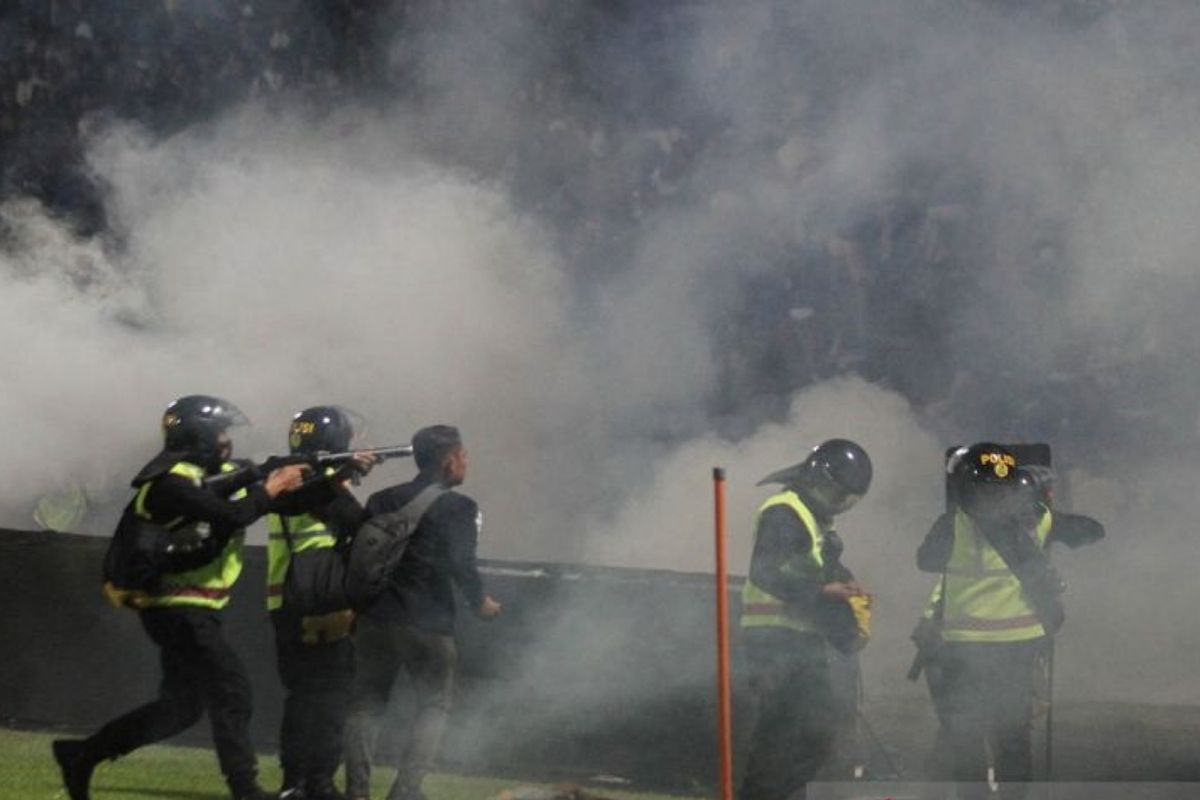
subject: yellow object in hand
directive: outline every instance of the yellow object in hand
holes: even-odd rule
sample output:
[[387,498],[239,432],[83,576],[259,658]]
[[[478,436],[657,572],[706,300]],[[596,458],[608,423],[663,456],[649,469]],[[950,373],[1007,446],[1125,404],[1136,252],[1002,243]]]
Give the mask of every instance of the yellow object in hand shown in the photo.
[[872,602],[871,596],[866,594],[859,594],[847,599],[855,618],[857,629],[857,634],[862,646],[869,640],[871,632]]

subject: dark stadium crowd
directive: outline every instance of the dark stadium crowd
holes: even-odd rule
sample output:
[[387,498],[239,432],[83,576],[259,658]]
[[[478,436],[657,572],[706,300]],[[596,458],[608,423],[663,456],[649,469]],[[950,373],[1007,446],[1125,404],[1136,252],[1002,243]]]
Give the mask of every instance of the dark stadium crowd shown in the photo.
[[[149,0],[133,10],[116,0],[9,0],[0,10],[0,197],[31,196],[89,236],[106,230],[103,191],[89,173],[83,156],[88,133],[111,119],[132,120],[161,136],[208,119],[242,101],[300,101],[316,109],[350,98],[366,101],[420,94],[408,80],[404,36],[451,5],[434,0]],[[1075,403],[1040,402],[1024,409],[990,408],[984,386],[1012,378],[1019,395],[1020,371],[1008,377],[1002,354],[992,363],[960,362],[945,336],[956,294],[980,290],[977,262],[994,258],[980,222],[978,177],[915,164],[900,170],[877,199],[800,230],[763,222],[753,252],[725,253],[732,266],[728,291],[739,299],[713,313],[722,388],[708,402],[712,417],[730,422],[731,431],[781,415],[797,388],[853,372],[898,390],[932,416],[969,407],[963,426],[987,419],[1000,431],[1034,431],[1038,436],[1069,437]],[[578,4],[590,11],[572,16],[555,3],[530,3],[560,49],[544,70],[516,88],[510,101],[530,122],[509,152],[463,151],[448,156],[509,184],[517,201],[560,233],[565,255],[581,277],[634,258],[630,243],[665,209],[706,208],[705,213],[737,214],[741,198],[725,195],[712,175],[696,176],[696,164],[718,162],[722,148],[742,147],[719,114],[697,117],[661,100],[678,94],[652,61],[667,27],[688,24],[688,3],[667,3],[654,15],[643,10],[638,34],[647,44],[629,75],[611,74],[617,62],[607,53],[607,75],[588,65],[588,54],[604,52],[604,25],[628,25],[636,4]],[[783,180],[799,179],[817,160],[804,126],[780,114],[778,133],[759,145]],[[1034,293],[1054,302],[1053,267],[1061,246],[1052,227],[1021,244],[1022,280],[1039,284]],[[1113,366],[1061,369],[1049,365],[1064,388],[1054,396],[1095,398],[1096,385],[1122,383]],[[1071,1],[1056,3],[1055,24],[1085,25],[1112,3]],[[816,45],[804,74],[819,81],[836,67]],[[626,108],[614,108],[607,93],[616,82],[641,87]],[[1111,404],[1131,403],[1139,419],[1154,419],[1146,398],[1108,393]],[[820,118],[823,98],[807,98],[806,119]]]
[[134,120],[156,133],[167,133],[205,118],[239,101],[290,94],[348,93],[377,79],[370,38],[386,5],[365,0],[314,2],[279,0],[158,0],[138,4],[136,10],[116,0],[13,0],[0,9],[0,162],[4,165],[2,193],[32,195],[91,232],[103,225],[101,204],[83,171],[81,143],[91,127],[108,117]]

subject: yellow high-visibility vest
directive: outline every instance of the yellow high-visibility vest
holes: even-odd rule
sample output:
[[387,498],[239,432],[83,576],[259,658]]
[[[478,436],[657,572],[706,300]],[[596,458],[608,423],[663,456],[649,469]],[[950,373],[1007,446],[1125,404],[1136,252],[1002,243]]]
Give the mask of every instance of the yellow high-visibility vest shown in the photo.
[[[789,606],[748,579],[742,590],[741,628],[779,627],[802,632],[814,632],[820,630],[815,620],[805,613]],[[794,554],[781,568],[786,573],[791,573],[809,580],[820,580],[824,573],[823,547],[824,543],[824,533],[813,514],[794,491],[785,490],[767,499],[758,510],[755,523],[756,531],[762,515],[767,509],[781,505],[792,509],[804,524],[812,539],[812,546],[807,552]]]
[[[184,572],[165,574],[157,591],[146,596],[144,607],[170,607],[189,606],[222,609],[228,604],[232,587],[241,574],[243,563],[244,529],[234,533],[221,553],[210,562],[198,568]],[[178,462],[167,473],[190,479],[196,486],[202,486],[205,475],[204,467],[187,462]],[[135,500],[134,512],[145,518],[150,518],[143,505],[152,482],[142,486]],[[184,520],[176,519],[167,525],[177,531],[193,527],[207,527],[209,523],[196,521],[187,522],[182,528],[174,527]],[[221,472],[231,472],[238,468],[234,464],[222,464]],[[242,489],[232,495],[232,499],[239,499],[246,496],[246,490]]]
[[[960,509],[955,512],[953,549],[945,571],[945,599],[942,635],[945,640],[959,642],[1004,642],[1023,641],[1044,636],[1045,631],[1024,593],[1020,582],[968,515]],[[1037,545],[1043,548],[1052,525],[1052,519],[1049,509],[1045,509],[1035,531]]]
[[[268,534],[267,609],[271,611],[282,607],[284,586],[293,554],[311,550],[336,547],[336,538],[324,523],[308,513],[285,517],[272,513],[267,518]],[[326,475],[332,474],[336,470],[327,467]]]

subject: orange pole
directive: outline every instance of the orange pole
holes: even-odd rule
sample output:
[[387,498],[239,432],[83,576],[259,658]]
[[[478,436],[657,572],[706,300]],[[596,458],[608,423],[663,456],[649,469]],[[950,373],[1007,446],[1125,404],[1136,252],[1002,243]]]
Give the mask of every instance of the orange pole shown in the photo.
[[733,800],[733,773],[732,760],[730,650],[729,641],[729,611],[726,554],[725,515],[725,474],[723,468],[713,468],[715,525],[717,637],[718,707],[718,745],[720,764],[721,800]]

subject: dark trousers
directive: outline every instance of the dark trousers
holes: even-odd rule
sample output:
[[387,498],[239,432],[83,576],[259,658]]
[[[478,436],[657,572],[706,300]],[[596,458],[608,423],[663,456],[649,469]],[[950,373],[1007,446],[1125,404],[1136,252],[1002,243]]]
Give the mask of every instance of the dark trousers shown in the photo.
[[219,764],[231,787],[237,792],[254,785],[256,777],[256,758],[248,731],[252,708],[251,686],[241,660],[223,637],[219,612],[202,608],[174,607],[140,611],[142,625],[152,640],[160,649],[162,676],[157,699],[109,722],[85,742],[85,756],[95,762],[124,755],[142,746],[163,740],[181,732],[198,722],[206,710],[209,716]]
[[950,778],[964,785],[959,794],[967,798],[985,795],[987,771],[987,750],[990,746],[996,779],[1001,785],[1001,797],[1019,798],[1025,796],[1026,784],[1032,777],[1032,750],[1031,727],[1034,663],[1042,645],[1041,639],[1007,643],[946,643],[942,655],[942,707],[945,736],[943,740],[949,747],[952,765]]
[[349,636],[329,643],[307,644],[301,640],[300,620],[284,611],[271,613],[276,631],[277,663],[281,680],[286,691],[280,737],[280,760],[286,786],[295,786],[303,782],[310,787],[324,787],[330,785],[342,756],[344,729],[354,671],[354,644]]
[[938,721],[938,725],[932,748],[924,763],[924,774],[929,780],[946,781],[951,779],[953,774],[953,757],[951,745],[951,738],[948,733],[945,697],[945,680],[940,645],[938,654],[926,661],[924,668],[926,683]]
[[352,797],[367,797],[372,757],[380,721],[388,705],[392,688],[398,676],[406,677],[411,699],[403,731],[401,755],[397,764],[398,774],[389,797],[403,797],[416,791],[436,758],[454,695],[457,655],[453,637],[426,632],[413,627],[359,618],[355,636],[356,668],[350,715],[346,727],[346,749],[347,794]]
[[739,800],[794,800],[805,797],[807,785],[830,755],[838,724],[838,708],[830,678],[827,646],[822,636],[800,634],[784,629],[750,629],[745,632],[745,655],[749,679],[749,701],[744,775],[738,793]]

